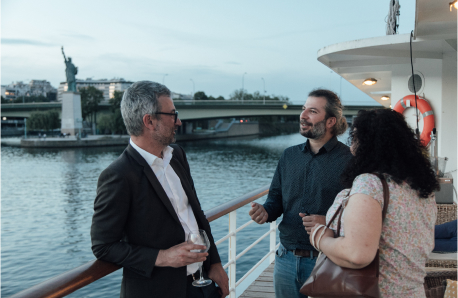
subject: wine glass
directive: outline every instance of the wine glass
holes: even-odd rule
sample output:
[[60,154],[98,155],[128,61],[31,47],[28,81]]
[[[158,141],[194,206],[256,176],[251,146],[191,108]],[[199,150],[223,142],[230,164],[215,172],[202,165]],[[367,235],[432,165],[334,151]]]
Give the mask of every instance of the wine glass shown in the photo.
[[[207,248],[200,250],[191,250],[191,252],[197,252],[201,253],[206,252],[209,250],[210,246],[210,242],[205,231],[201,229],[197,230],[199,231],[192,231],[188,234],[187,243],[201,245],[205,246]],[[207,280],[203,278],[202,269],[202,262],[199,262],[200,278],[199,280],[195,280],[192,284],[194,286],[198,287],[202,287],[210,285],[212,282],[212,280]]]

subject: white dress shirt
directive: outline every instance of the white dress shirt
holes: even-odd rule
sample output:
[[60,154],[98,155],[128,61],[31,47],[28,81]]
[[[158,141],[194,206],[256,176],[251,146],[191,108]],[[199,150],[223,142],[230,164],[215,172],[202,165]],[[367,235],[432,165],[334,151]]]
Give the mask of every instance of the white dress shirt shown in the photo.
[[[163,158],[158,157],[140,148],[130,138],[130,144],[146,161],[150,166],[167,195],[178,217],[187,237],[190,231],[196,231],[199,229],[194,214],[190,205],[189,204],[187,196],[182,186],[180,179],[170,165],[170,161],[172,157],[173,147],[167,146],[163,151]],[[198,263],[187,265],[187,275],[194,273],[198,270]]]

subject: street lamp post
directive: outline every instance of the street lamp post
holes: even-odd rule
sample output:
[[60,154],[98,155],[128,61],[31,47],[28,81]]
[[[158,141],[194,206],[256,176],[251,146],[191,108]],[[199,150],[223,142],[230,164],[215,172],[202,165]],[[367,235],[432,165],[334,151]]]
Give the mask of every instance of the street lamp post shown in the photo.
[[25,117],[24,119],[24,138],[27,139],[27,125],[26,122],[27,124],[27,120]]
[[78,125],[77,141],[78,140],[82,139],[81,138],[81,134],[82,120],[84,119],[80,118],[77,118],[76,121]]
[[247,75],[246,71],[242,76],[242,103],[243,105],[244,97],[244,77],[246,73]]
[[163,82],[163,85],[165,85],[165,77],[169,75],[168,74],[164,74],[162,82]]
[[193,84],[193,88],[192,99],[194,99],[195,89],[195,84],[193,80],[194,79],[190,79],[190,80]]
[[265,92],[266,94],[265,86],[265,82],[264,78],[261,78],[263,82],[263,92],[264,90],[263,95],[263,103],[265,106]]

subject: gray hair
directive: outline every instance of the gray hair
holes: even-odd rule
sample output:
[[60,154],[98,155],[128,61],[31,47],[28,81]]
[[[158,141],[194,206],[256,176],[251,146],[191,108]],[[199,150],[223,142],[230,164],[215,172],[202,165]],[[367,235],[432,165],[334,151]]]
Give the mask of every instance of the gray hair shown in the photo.
[[121,111],[123,120],[129,135],[140,136],[143,132],[143,116],[147,114],[156,117],[155,113],[160,109],[157,99],[161,96],[170,96],[171,94],[170,90],[165,85],[150,81],[140,81],[131,85],[124,93],[121,103]]
[[325,107],[326,113],[326,120],[330,117],[336,117],[336,123],[332,129],[331,133],[336,136],[343,134],[347,129],[348,125],[346,119],[343,115],[343,106],[340,99],[337,94],[329,90],[325,89],[315,89],[309,93],[308,97],[323,97],[326,99],[327,103]]

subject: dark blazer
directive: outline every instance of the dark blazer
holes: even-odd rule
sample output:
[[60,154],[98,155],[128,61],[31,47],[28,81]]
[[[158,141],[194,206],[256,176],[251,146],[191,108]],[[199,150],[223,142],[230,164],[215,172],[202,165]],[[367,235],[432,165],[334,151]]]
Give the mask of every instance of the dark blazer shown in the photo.
[[[123,279],[121,289],[121,297],[186,297],[186,282],[187,278],[186,267],[175,268],[167,267],[155,267],[155,262],[160,249],[166,249],[186,241],[185,233],[174,209],[168,197],[151,168],[144,159],[132,146],[129,145],[120,157],[104,170],[99,177],[91,229],[92,249],[95,256],[99,259],[114,263],[123,267]],[[174,149],[170,164],[178,176],[185,191],[199,227],[207,232],[211,245],[207,259],[203,264],[208,273],[211,264],[221,262],[211,233],[210,226],[205,216],[197,197],[186,156],[181,147],[177,145],[171,145]]]

